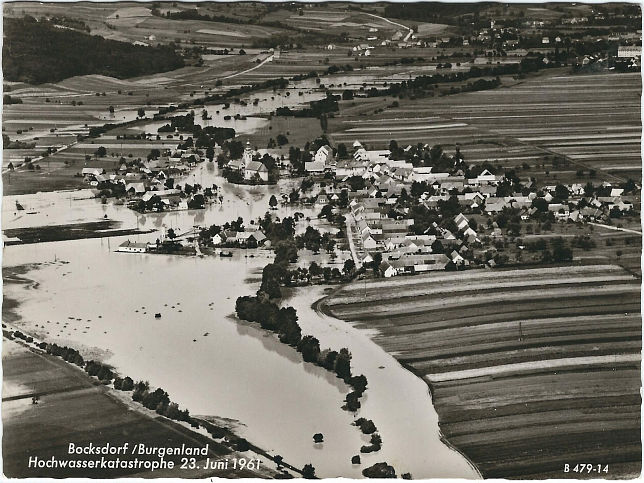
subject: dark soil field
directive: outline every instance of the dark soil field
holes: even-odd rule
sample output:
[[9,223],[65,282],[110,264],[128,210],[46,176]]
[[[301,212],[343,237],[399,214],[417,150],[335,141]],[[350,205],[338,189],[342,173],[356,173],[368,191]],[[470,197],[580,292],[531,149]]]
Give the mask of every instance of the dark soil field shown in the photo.
[[640,406],[641,319],[639,279],[615,265],[591,265],[521,270],[484,270],[376,280],[348,285],[322,302],[324,311],[375,332],[374,340],[430,385],[443,436],[475,463],[485,478],[580,478],[579,473],[564,473],[564,464],[590,463],[608,465],[608,472],[584,476],[598,478],[634,478],[641,471]]
[[9,229],[4,231],[5,235],[10,238],[19,238],[23,244],[80,239],[109,237],[140,234],[149,232],[133,229],[118,229],[121,223],[111,220],[106,220],[102,221],[63,225],[43,226],[24,228]]
[[[15,478],[53,477],[59,478],[84,476],[92,478],[153,476],[182,478],[231,477],[263,477],[267,475],[249,471],[172,469],[153,473],[132,469],[109,470],[85,469],[28,469],[28,457],[69,460],[68,443],[103,445],[109,443],[114,445],[143,443],[150,446],[163,447],[194,446],[203,447],[208,443],[212,461],[236,456],[228,448],[152,412],[134,410],[80,370],[55,357],[33,351],[5,338],[3,342],[3,397],[2,406],[3,428],[3,472],[5,476]],[[31,399],[35,394],[40,397],[38,404],[32,404]],[[171,456],[166,458],[179,462],[179,457]],[[82,460],[89,457],[78,455],[74,459]],[[126,455],[122,459],[134,458]]]

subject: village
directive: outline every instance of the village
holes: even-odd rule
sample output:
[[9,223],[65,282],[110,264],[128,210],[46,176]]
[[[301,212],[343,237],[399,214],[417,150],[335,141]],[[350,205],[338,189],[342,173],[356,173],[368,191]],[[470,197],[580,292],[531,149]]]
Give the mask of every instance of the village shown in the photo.
[[[595,184],[590,177],[585,182],[538,185],[533,177],[520,178],[513,170],[504,172],[490,164],[468,166],[460,151],[445,154],[440,146],[422,144],[400,147],[392,140],[389,149],[368,149],[357,139],[349,149],[344,145],[333,148],[322,139],[310,144],[322,146],[306,154],[308,160],[298,170],[289,159],[270,158],[282,167],[281,175],[301,180],[299,189],[271,200],[268,209],[284,204],[311,207],[337,228],[331,234],[349,249],[357,274],[362,267],[374,269],[373,274],[386,278],[435,271],[573,262],[573,248],[590,249],[596,243],[586,231],[579,231],[568,244],[561,237],[571,225],[579,230],[601,226],[622,230],[621,222],[638,217],[640,186],[633,182],[612,184],[607,181]],[[158,159],[134,169],[152,178],[124,184],[129,206],[156,209],[156,200],[169,209],[199,209],[194,200],[203,192],[217,203],[216,188],[168,188],[168,175],[182,175],[185,164],[173,165],[171,155],[162,167]],[[243,222],[219,228],[210,236],[204,235],[208,227],[192,228],[181,234],[163,235],[161,243],[120,247],[120,251],[173,252],[157,248],[171,245],[177,248],[173,253],[202,254],[207,245],[219,248],[218,255],[231,253],[220,248],[271,248],[271,241],[257,224],[243,228]],[[244,180],[267,184],[267,168],[262,161],[271,156],[265,149],[253,149],[247,141],[241,157],[223,163],[222,170],[239,172]],[[107,183],[106,175],[87,170],[89,183]],[[181,152],[181,159],[201,160],[198,149]],[[110,175],[109,182],[123,183],[131,173],[125,165],[125,176]]]

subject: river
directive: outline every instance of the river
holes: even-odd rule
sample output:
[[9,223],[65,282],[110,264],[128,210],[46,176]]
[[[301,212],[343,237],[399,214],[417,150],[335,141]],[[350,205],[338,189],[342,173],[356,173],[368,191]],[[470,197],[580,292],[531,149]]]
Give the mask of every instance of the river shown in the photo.
[[[395,466],[397,473],[411,472],[415,478],[478,476],[464,459],[442,443],[427,387],[369,339],[368,334],[343,322],[316,313],[310,305],[323,295],[321,287],[296,289],[287,302],[297,308],[303,331],[317,336],[324,347],[348,347],[353,354],[354,374],[364,373],[370,382],[359,414],[374,420],[383,438],[382,451],[363,457],[363,465],[352,465],[350,460],[369,439],[351,424],[355,417],[341,409],[348,387],[328,371],[302,361],[300,354],[257,326],[234,319],[235,297],[257,291],[263,266],[273,258],[269,250],[237,251],[232,259],[114,253],[115,247],[129,237],[112,237],[4,247],[3,266],[33,265],[24,276],[35,283],[5,285],[6,295],[19,301],[17,326],[58,344],[67,344],[113,365],[120,373],[165,389],[175,401],[195,415],[212,415],[239,421],[237,432],[264,449],[283,456],[292,465],[313,464],[319,477],[360,477],[363,467],[384,460]],[[217,183],[225,201],[200,210],[141,215],[125,208],[87,198],[89,191],[42,193],[4,198],[3,225],[7,228],[93,221],[107,218],[122,221],[123,227],[191,229],[193,225],[219,224],[240,216],[247,220],[264,215],[270,195],[289,191],[293,180],[285,180],[274,186],[234,186],[225,182],[211,163],[202,163],[191,176],[206,187]],[[314,218],[313,210],[282,206],[275,214],[280,217],[299,211]],[[156,240],[158,232],[135,236],[140,241]],[[324,444],[314,444],[312,434],[324,433]],[[15,212],[16,199],[27,208],[25,212]]]

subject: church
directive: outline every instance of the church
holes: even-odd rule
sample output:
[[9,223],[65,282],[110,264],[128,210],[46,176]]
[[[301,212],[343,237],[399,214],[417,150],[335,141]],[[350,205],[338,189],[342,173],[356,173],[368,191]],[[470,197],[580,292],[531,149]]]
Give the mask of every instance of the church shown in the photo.
[[268,182],[268,170],[266,166],[259,161],[253,161],[253,151],[248,140],[242,156],[242,158],[238,160],[232,160],[226,165],[230,168],[241,172],[245,180],[252,180],[258,177],[264,182]]

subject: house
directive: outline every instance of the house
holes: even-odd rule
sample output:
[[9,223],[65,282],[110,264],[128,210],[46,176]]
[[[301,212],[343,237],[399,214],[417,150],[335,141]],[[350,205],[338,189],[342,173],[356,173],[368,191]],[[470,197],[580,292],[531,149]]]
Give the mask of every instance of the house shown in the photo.
[[459,230],[465,230],[468,226],[469,228],[469,220],[462,213],[458,213],[460,214],[456,216],[454,220]]
[[329,168],[333,165],[334,158],[333,155],[333,151],[331,147],[327,145],[324,145],[319,148],[315,154],[314,158],[314,162],[318,163],[322,162],[324,167]]
[[362,240],[363,248],[367,250],[375,249],[377,247],[377,243],[370,233],[366,233],[362,235]]
[[486,202],[485,206],[485,210],[488,214],[500,212],[506,207],[506,203],[503,201],[499,201],[501,202],[491,202],[493,203]]
[[146,189],[144,183],[128,183],[126,186],[125,190],[128,194],[133,195],[142,194],[146,192]]
[[87,179],[94,179],[96,176],[101,175],[105,173],[105,170],[102,168],[83,168],[81,174]]
[[236,236],[234,241],[242,247],[247,247],[252,248],[256,247],[260,245],[264,242],[266,238],[262,232],[258,230],[254,232],[237,232]]
[[438,270],[444,270],[446,266],[450,261],[447,255],[443,254],[426,254],[412,255],[409,254],[402,256],[397,260],[390,260],[389,262],[396,270],[396,274],[412,274]]
[[118,252],[135,253],[145,253],[147,250],[147,243],[136,243],[128,240],[119,245],[116,251]]
[[224,232],[220,232],[212,237],[212,242],[215,246],[223,244],[226,240],[226,236],[225,236]]
[[227,167],[230,169],[237,171],[241,171],[243,175],[243,173],[245,166],[243,159],[234,159],[236,160],[231,160],[227,163]]
[[457,265],[469,265],[469,262],[457,251],[455,250],[451,252],[450,256],[451,258],[453,263]]
[[618,58],[632,58],[641,57],[642,46],[618,46]]
[[317,161],[306,162],[305,165],[305,171],[309,173],[323,173],[325,169],[325,162],[323,161],[319,161],[315,160]]
[[264,164],[259,161],[251,161],[246,164],[244,171],[244,179],[248,180],[252,180],[258,178],[265,182],[269,181],[268,180],[268,168]]
[[396,275],[396,269],[387,261],[383,261],[380,265],[379,269],[385,278],[389,278],[392,277]]

